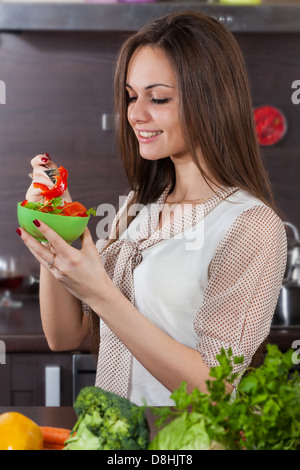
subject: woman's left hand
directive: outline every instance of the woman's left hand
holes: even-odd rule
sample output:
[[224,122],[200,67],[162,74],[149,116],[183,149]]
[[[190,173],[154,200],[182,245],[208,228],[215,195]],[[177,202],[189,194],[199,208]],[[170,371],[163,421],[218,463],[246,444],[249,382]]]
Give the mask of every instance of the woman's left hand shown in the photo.
[[43,266],[76,297],[91,306],[97,304],[101,298],[101,294],[106,294],[106,285],[109,278],[99,257],[97,249],[92,239],[89,229],[87,227],[81,237],[81,249],[79,250],[70,245],[54,231],[49,226],[38,220],[35,223],[39,230],[45,237],[49,243],[41,243],[38,241],[22,228],[17,230],[25,244],[39,263]]

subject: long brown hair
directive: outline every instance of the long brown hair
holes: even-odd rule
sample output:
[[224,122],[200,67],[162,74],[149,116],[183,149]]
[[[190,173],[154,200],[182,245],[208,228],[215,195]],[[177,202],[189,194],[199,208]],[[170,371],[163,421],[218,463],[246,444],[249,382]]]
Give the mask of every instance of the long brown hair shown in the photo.
[[[245,189],[276,210],[271,185],[261,157],[256,135],[249,82],[242,54],[233,34],[215,18],[193,11],[186,11],[179,13],[169,14],[146,24],[142,29],[128,38],[122,46],[116,66],[114,85],[115,97],[115,111],[117,119],[117,140],[130,188],[136,192],[135,202],[143,204],[154,202],[171,181],[175,187],[175,174],[173,162],[168,158],[151,161],[141,157],[137,140],[127,118],[128,95],[125,87],[128,65],[133,54],[139,47],[148,46],[158,48],[166,54],[175,72],[179,93],[179,117],[190,155],[208,184],[212,182],[199,164],[196,149],[200,147],[209,172],[220,185]],[[92,318],[94,344],[98,342],[98,317],[93,313]]]
[[149,161],[140,157],[137,139],[127,119],[128,96],[125,87],[128,65],[133,54],[139,47],[148,46],[159,48],[167,55],[176,75],[180,101],[179,117],[189,151],[195,163],[208,183],[210,179],[201,167],[197,157],[196,149],[200,146],[207,168],[219,184],[244,189],[275,209],[275,204],[271,186],[260,152],[256,136],[249,82],[242,54],[233,34],[215,18],[193,11],[166,15],[147,24],[139,31],[127,39],[121,48],[115,74],[115,111],[118,118],[117,139],[130,187],[136,191],[136,202],[146,204],[155,201],[171,180],[175,186],[174,165],[170,158]]

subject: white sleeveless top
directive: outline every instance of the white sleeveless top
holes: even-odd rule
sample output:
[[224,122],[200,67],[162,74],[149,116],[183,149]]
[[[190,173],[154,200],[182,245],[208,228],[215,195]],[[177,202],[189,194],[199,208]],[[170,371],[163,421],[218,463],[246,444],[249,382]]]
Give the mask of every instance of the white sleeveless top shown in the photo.
[[[285,230],[282,223],[272,210],[246,192],[241,190],[221,202],[200,222],[185,232],[182,237],[168,239],[161,241],[142,252],[142,261],[134,270],[135,307],[149,320],[163,331],[179,342],[193,349],[198,349],[205,363],[210,367],[217,364],[215,357],[220,351],[220,347],[232,348],[234,354],[245,358],[243,367],[248,366],[254,353],[259,345],[268,335],[285,268],[286,250]],[[148,405],[171,405],[170,392],[133,357],[128,398],[136,404],[143,404],[144,399]],[[134,241],[131,235],[147,216],[146,208],[137,217],[121,237]]]
[[[287,246],[284,225],[274,211],[244,190],[234,191],[229,188],[220,192],[226,199],[214,196],[204,205],[204,218],[200,213],[202,208],[196,208],[198,222],[161,239],[154,243],[139,240],[139,227],[146,226],[151,206],[145,206],[116,242],[112,244],[102,259],[109,274],[119,288],[135,305],[142,315],[175,340],[199,352],[205,364],[210,368],[218,364],[216,358],[222,347],[227,350],[230,346],[235,356],[244,356],[244,364],[234,365],[233,372],[241,374],[250,363],[254,353],[268,335],[279,294],[285,269]],[[172,405],[171,392],[146,370],[101,320],[101,336],[96,385],[128,398],[134,403],[152,406]],[[99,251],[106,245],[101,239],[97,244]],[[164,202],[168,191],[159,199]],[[194,219],[190,214],[186,219]]]

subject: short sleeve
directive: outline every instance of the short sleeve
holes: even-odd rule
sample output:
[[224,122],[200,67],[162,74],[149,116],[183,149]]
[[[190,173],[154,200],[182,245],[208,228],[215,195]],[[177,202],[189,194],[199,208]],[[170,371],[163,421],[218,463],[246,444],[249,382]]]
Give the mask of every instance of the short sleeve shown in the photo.
[[257,205],[241,213],[234,222],[216,249],[209,267],[209,279],[204,294],[203,303],[194,320],[194,328],[199,340],[196,346],[205,364],[210,368],[217,365],[216,355],[220,353],[222,347],[227,351],[231,346],[234,356],[244,356],[244,364],[235,366],[233,372],[240,375],[249,365],[255,352],[268,335],[281,287],[286,265],[287,249],[286,231],[282,222],[272,209],[264,205]]

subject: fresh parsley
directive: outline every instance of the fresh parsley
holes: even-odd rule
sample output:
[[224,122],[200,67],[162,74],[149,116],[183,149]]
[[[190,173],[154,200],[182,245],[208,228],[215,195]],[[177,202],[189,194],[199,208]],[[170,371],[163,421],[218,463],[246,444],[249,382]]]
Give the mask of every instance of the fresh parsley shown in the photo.
[[276,345],[268,344],[267,353],[263,364],[257,368],[248,368],[237,389],[237,395],[234,400],[226,387],[226,382],[232,383],[237,378],[232,373],[232,363],[243,363],[243,357],[235,358],[230,349],[226,352],[223,348],[217,358],[219,365],[211,369],[210,375],[213,379],[207,381],[207,394],[195,389],[189,394],[186,390],[186,382],[182,383],[179,388],[172,393],[171,397],[175,403],[175,407],[152,408],[154,414],[158,417],[156,424],[161,429],[150,444],[150,449],[157,450],[195,449],[204,448],[211,449],[216,448],[232,450],[295,450],[300,448],[300,377],[298,372],[293,370],[292,355],[294,351],[281,352]]
[[86,213],[88,216],[92,215],[96,216],[96,210],[93,206],[92,208],[88,209]]
[[[31,210],[40,211],[45,211],[48,207],[51,208],[51,214],[64,214],[63,209],[65,208],[64,207],[61,196],[50,200],[44,203],[40,202],[34,202],[26,201],[25,207]],[[92,215],[96,216],[96,209],[93,207],[86,211],[86,215],[88,216]]]

